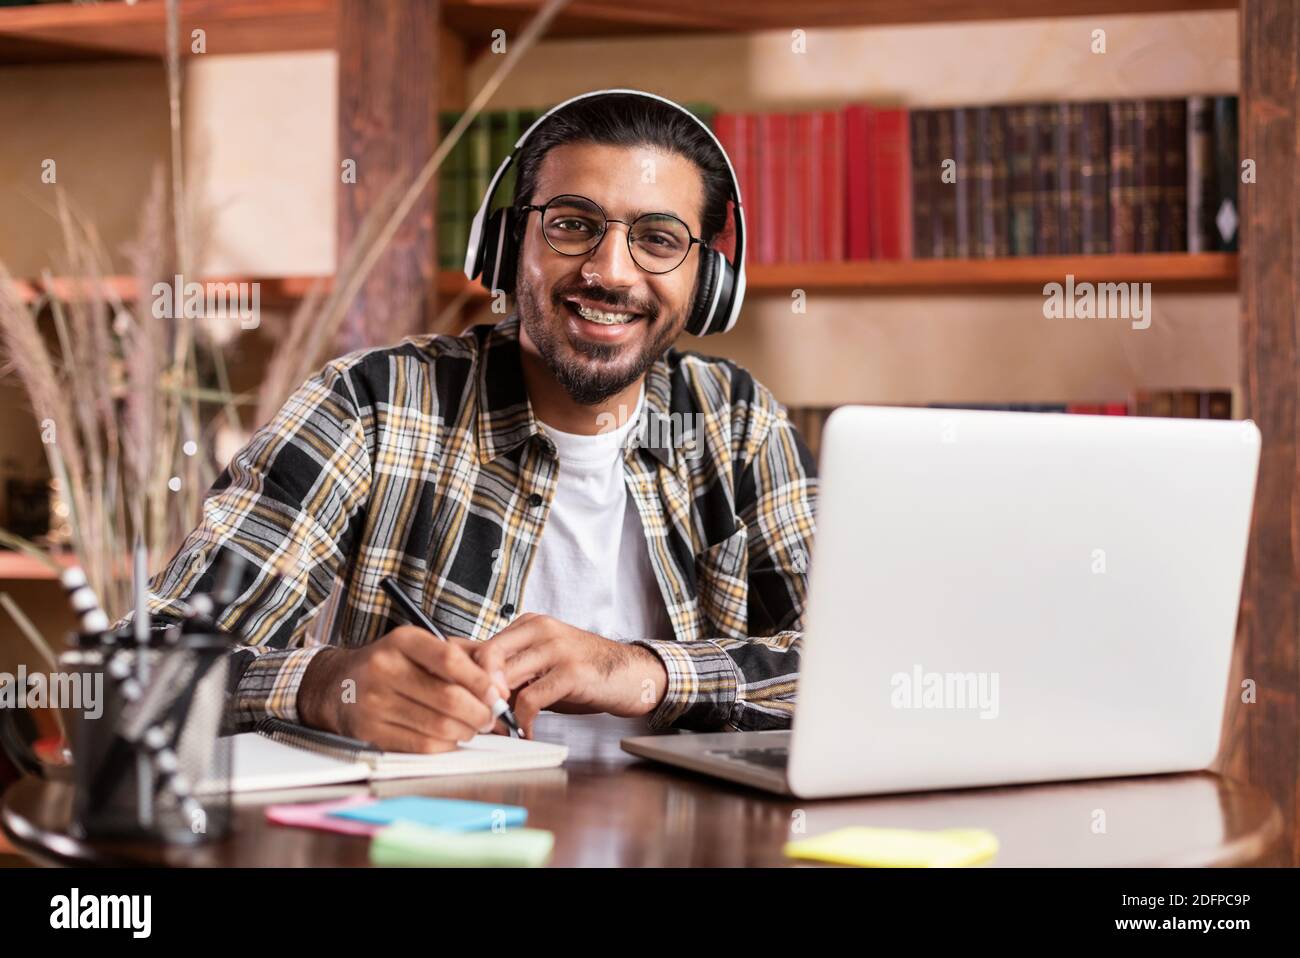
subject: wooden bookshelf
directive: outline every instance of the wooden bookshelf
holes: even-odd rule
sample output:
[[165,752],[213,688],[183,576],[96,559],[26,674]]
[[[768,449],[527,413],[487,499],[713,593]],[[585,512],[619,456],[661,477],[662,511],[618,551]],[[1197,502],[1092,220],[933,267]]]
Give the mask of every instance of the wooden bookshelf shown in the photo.
[[[962,259],[764,264],[746,264],[747,290],[750,294],[788,295],[793,288],[858,294],[889,293],[933,294],[1011,291],[1040,291],[1044,283],[1063,282],[1066,275],[1073,275],[1076,282],[1116,282],[1147,281],[1166,289],[1209,291],[1233,291],[1237,286],[1238,256],[1231,253],[1167,253],[1082,256],[1018,257],[979,260]],[[469,283],[460,271],[441,271],[437,282],[440,295],[452,296],[469,286],[472,296],[484,299],[488,294],[476,283]]]
[[[93,295],[100,295],[125,302],[135,301],[138,286],[134,277],[115,275],[93,281],[70,277],[53,277],[49,283],[32,279],[14,280],[14,286],[24,302],[31,303],[46,293],[63,302],[75,301]],[[321,281],[323,290],[328,291],[333,282],[331,277],[300,276],[284,277],[262,277],[239,276],[235,277],[213,277],[200,281],[215,283],[259,283],[259,302],[272,306],[291,306],[303,298],[317,281]]]
[[[652,5],[627,4],[624,0],[571,0],[547,33],[552,39],[687,33],[727,33],[796,28],[806,29],[933,22],[1171,12],[1235,8],[1236,0],[1052,0],[909,0],[811,0],[798,4],[736,0],[662,0]],[[98,4],[48,3],[0,8],[0,64],[158,58],[165,54],[165,5],[162,0],[141,0],[136,4],[107,0]],[[182,0],[181,33],[183,54],[188,54],[192,29],[206,31],[206,53],[221,55],[335,48],[338,44],[340,12],[345,0]],[[442,24],[465,40],[471,56],[485,49],[495,28],[514,36],[540,8],[541,0],[441,0]]]
[[[136,4],[109,2],[90,4],[55,3],[0,8],[0,63],[32,63],[119,59],[162,58],[166,47],[164,0],[143,0]],[[184,0],[181,5],[181,39],[183,55],[189,53],[192,29],[204,29],[206,52],[215,55],[333,48],[336,43],[335,12],[337,0]]]
[[[1238,256],[1232,253],[1166,253],[1081,256],[1023,257],[978,260],[966,259],[750,264],[746,267],[749,294],[787,295],[792,288],[849,293],[955,293],[989,291],[1033,291],[1050,282],[1062,282],[1068,273],[1078,282],[1152,282],[1167,290],[1233,291],[1237,286]],[[269,305],[293,306],[318,280],[326,292],[332,285],[332,277],[295,276],[291,277],[214,277],[207,282],[258,282],[262,303]],[[24,302],[32,302],[45,291],[65,302],[85,294],[85,282],[67,277],[55,277],[48,285],[38,280],[18,280],[14,282]],[[452,298],[467,289],[472,299],[486,299],[488,292],[456,270],[441,270],[437,282],[439,295]],[[111,276],[101,280],[111,295],[127,303],[136,297],[136,285],[133,277]]]
[[[27,554],[15,551],[0,550],[0,582],[12,580],[53,580],[57,578],[56,573],[45,564]],[[76,560],[72,553],[56,555],[55,560],[65,566],[73,565]]]

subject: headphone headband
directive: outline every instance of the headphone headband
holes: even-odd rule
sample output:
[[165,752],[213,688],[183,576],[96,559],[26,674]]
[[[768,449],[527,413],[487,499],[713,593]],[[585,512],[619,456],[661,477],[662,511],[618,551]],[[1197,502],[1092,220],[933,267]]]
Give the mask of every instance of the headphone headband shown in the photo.
[[[744,214],[739,184],[733,164],[714,132],[695,114],[671,100],[649,92],[625,88],[613,88],[580,94],[566,100],[545,112],[520,135],[509,154],[497,168],[471,224],[464,264],[464,274],[471,280],[477,278],[490,291],[511,287],[507,292],[513,292],[513,261],[516,251],[510,228],[514,222],[513,211],[509,206],[493,214],[491,207],[498,186],[523,146],[536,129],[558,112],[577,102],[595,97],[623,94],[644,97],[672,107],[692,119],[708,136],[727,165],[734,207],[735,247],[734,262],[730,262],[720,251],[701,246],[701,282],[687,330],[697,335],[728,331],[736,324],[746,289]],[[506,277],[512,277],[508,283],[501,282]]]

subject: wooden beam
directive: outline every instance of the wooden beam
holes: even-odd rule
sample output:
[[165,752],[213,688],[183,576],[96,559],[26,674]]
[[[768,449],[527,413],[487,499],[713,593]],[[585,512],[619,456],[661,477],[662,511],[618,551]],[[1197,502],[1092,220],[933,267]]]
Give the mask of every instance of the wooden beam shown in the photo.
[[[355,163],[355,183],[340,175],[338,194],[338,255],[340,263],[375,199],[396,179],[409,184],[437,146],[440,61],[439,6],[437,0],[339,0],[338,136],[340,164]],[[437,260],[434,200],[435,179],[426,195],[416,204],[374,269],[346,318],[338,344],[341,351],[390,343],[426,327],[433,309]]]
[[[1240,273],[1242,316],[1240,339],[1245,414],[1260,426],[1263,442],[1230,705],[1223,752],[1223,771],[1267,789],[1281,810],[1285,830],[1275,864],[1300,865],[1300,794],[1296,791],[1300,759],[1300,501],[1296,490],[1300,469],[1300,381],[1297,376],[1298,351],[1297,298],[1300,294],[1300,196],[1296,168],[1300,145],[1298,66],[1300,62],[1300,5],[1291,0],[1242,0],[1240,15],[1243,72],[1240,104],[1241,158],[1254,160],[1257,182],[1240,185],[1243,231]],[[1241,703],[1242,680],[1254,683],[1256,702]]]

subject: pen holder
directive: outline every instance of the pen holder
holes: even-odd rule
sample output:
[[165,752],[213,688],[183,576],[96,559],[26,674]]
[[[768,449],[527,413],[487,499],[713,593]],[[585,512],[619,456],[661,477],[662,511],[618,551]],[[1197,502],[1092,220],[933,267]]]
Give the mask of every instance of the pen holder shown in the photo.
[[219,735],[226,706],[230,636],[225,634],[193,633],[177,635],[161,647],[104,643],[67,652],[61,658],[62,668],[88,688],[99,688],[93,708],[73,713],[71,736],[75,779],[73,830],[79,837],[146,840],[193,845],[225,836],[230,828],[231,737]]

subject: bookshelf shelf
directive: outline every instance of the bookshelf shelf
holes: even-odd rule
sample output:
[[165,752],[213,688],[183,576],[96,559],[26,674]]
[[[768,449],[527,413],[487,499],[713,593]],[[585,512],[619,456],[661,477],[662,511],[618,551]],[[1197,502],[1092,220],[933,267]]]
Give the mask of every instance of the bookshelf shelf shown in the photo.
[[[0,581],[25,580],[55,580],[56,574],[47,565],[32,557],[20,552],[0,550]],[[65,566],[74,564],[76,560],[72,553],[56,556],[56,560]]]
[[[316,281],[323,281],[323,291],[328,291],[332,282],[332,277],[299,276],[281,277],[211,277],[203,281],[213,283],[258,283],[260,302],[266,305],[292,305],[305,296]],[[32,303],[45,291],[64,302],[74,301],[96,288],[91,281],[68,277],[53,277],[49,283],[33,279],[14,280],[14,285],[22,301]],[[115,275],[101,278],[102,289],[96,289],[107,297],[129,302],[134,300],[137,292],[135,277]]]
[[[900,292],[946,294],[963,292],[1031,290],[1050,282],[1063,282],[1068,273],[1078,282],[1116,282],[1149,281],[1164,288],[1231,291],[1236,288],[1238,257],[1233,253],[1153,254],[1039,257],[1020,257],[979,260],[940,259],[888,261],[769,264],[749,264],[746,271],[749,292],[787,295],[794,288],[853,293],[885,293]],[[459,271],[444,271],[439,274],[439,293],[453,296],[470,284]],[[486,292],[473,284],[470,293],[477,298],[486,298]]]
[[[152,58],[162,58],[165,53],[165,3],[160,0],[143,0],[135,4],[112,2],[93,4],[54,3],[0,8],[0,64]],[[333,48],[336,44],[336,0],[184,0],[181,5],[181,41],[183,56],[190,51],[191,30],[204,29],[207,54],[232,54]]]
[[[821,0],[795,5],[775,0],[716,0],[706,5],[694,0],[662,0],[653,6],[628,4],[623,0],[572,0],[547,31],[551,38],[594,38],[634,34],[729,33],[792,28],[824,28],[914,23],[1171,12],[1235,8],[1238,0],[1058,0],[1048,5],[1039,0],[881,0],[868,4],[855,0]],[[56,3],[0,8],[0,64],[160,58],[165,52],[165,6],[162,0],[142,0],[132,5],[119,1],[90,4]],[[337,48],[339,32],[339,0],[182,0],[182,54],[188,53],[191,30],[206,30],[206,53],[236,54]],[[444,25],[465,40],[471,53],[483,49],[494,28],[515,35],[541,5],[540,0],[441,0]]]

